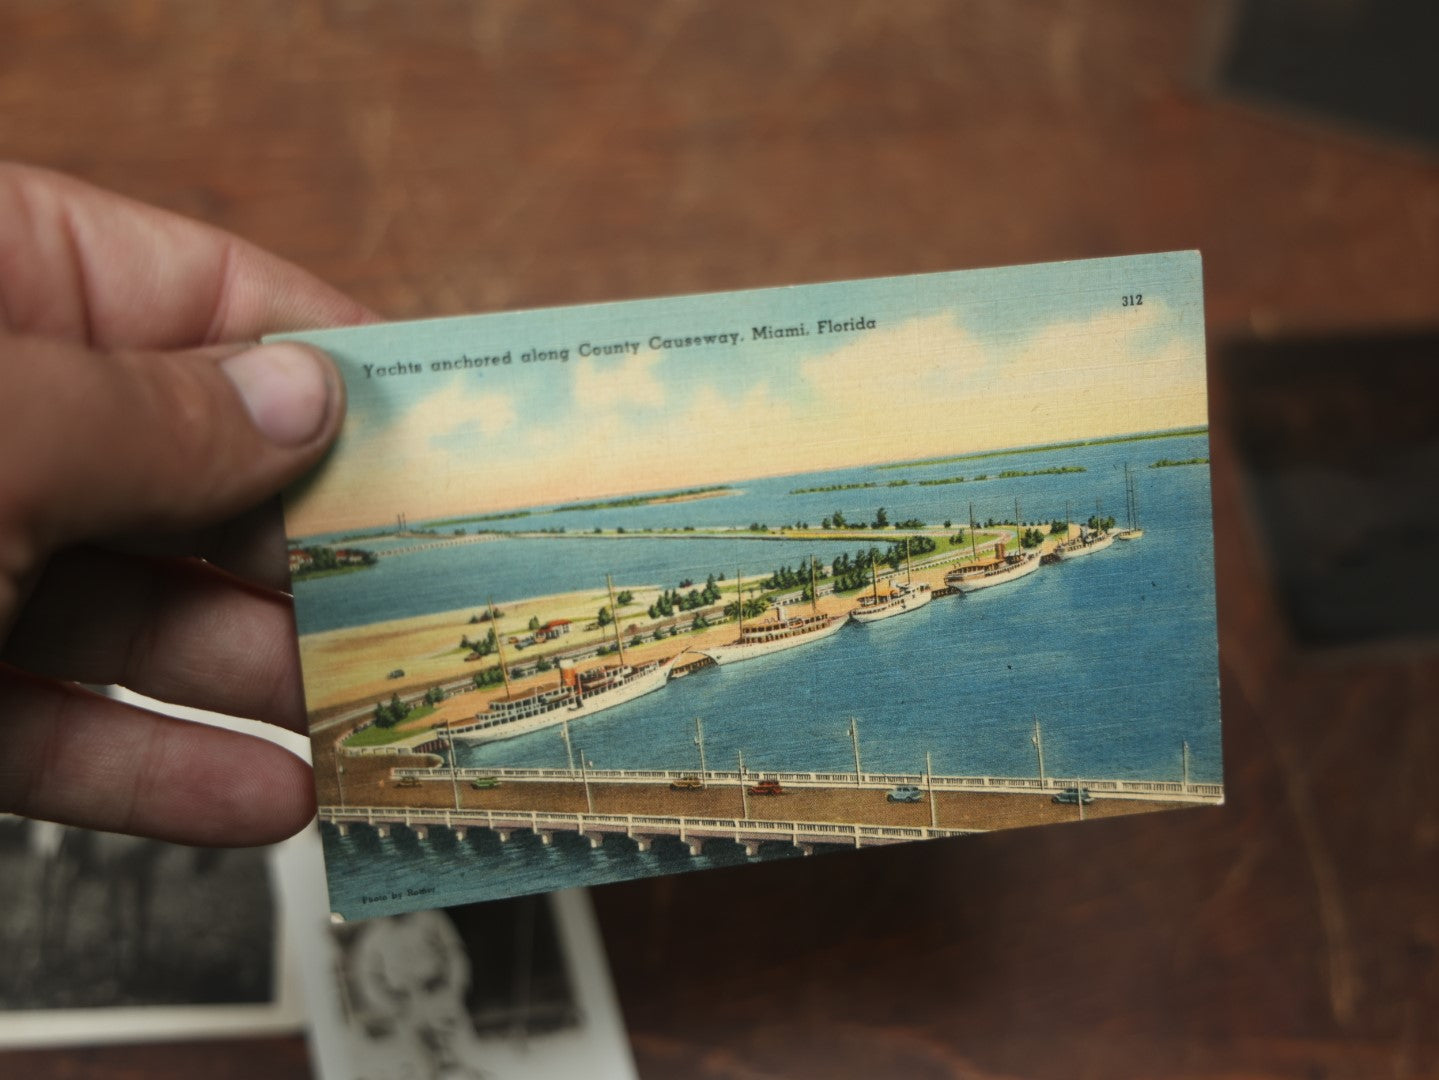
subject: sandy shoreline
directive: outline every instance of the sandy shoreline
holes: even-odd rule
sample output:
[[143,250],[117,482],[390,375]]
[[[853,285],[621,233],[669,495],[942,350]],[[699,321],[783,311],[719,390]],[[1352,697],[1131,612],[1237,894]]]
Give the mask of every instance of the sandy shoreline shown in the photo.
[[[598,609],[611,605],[607,589],[601,587],[537,597],[503,605],[495,622],[475,620],[484,613],[483,605],[304,635],[300,640],[308,706],[312,719],[389,700],[394,693],[406,698],[436,686],[468,685],[476,672],[494,667],[500,661],[496,653],[472,662],[460,639],[479,640],[493,627],[502,640],[506,667],[527,666],[543,655],[553,664],[556,653],[615,644],[615,626],[598,627]],[[657,585],[615,582],[615,593],[632,592],[633,601],[620,607],[617,622],[627,662],[643,663],[734,641],[735,623],[728,620],[698,631],[688,630],[694,616],[687,612],[652,621],[647,611],[664,590]],[[417,732],[442,724],[468,720],[506,690],[502,685],[452,694],[428,715],[408,727]],[[532,636],[532,626],[568,619],[570,631],[550,641],[521,649],[509,643]],[[967,551],[939,565],[913,571],[914,581],[938,589],[944,586],[944,575]],[[817,606],[820,613],[840,615],[854,607],[862,591],[820,598]],[[510,681],[513,693],[556,682],[558,676],[554,669]],[[736,588],[732,579],[721,583],[720,605],[732,602]],[[654,641],[655,626],[672,624],[682,632]],[[579,660],[582,669],[616,661],[612,655]],[[757,586],[763,574],[744,578],[747,591]],[[330,740],[343,729],[327,728],[325,737]],[[637,645],[630,644],[637,635],[646,639]],[[774,619],[772,611],[760,618]]]

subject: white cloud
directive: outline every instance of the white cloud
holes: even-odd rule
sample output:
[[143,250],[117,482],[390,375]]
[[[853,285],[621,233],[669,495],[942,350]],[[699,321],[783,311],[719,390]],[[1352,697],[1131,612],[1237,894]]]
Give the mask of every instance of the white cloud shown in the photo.
[[661,408],[665,405],[665,390],[654,371],[662,353],[648,353],[628,357],[618,363],[594,358],[582,358],[573,363],[570,379],[572,397],[578,406],[587,411],[642,407]]

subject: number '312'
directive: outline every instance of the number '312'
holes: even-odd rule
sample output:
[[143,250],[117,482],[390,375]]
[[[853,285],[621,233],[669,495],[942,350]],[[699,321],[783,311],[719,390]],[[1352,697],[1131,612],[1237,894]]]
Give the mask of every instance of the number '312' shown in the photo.
[[1121,307],[1133,307],[1142,306],[1143,300],[1143,293],[1125,294],[1121,299]]

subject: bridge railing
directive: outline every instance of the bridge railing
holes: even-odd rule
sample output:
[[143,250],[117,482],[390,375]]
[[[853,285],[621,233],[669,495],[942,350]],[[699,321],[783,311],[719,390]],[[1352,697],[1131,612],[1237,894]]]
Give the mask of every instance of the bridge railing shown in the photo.
[[1173,781],[1067,777],[926,776],[922,774],[861,773],[857,780],[854,772],[748,770],[742,775],[734,770],[662,769],[588,769],[499,767],[489,768],[462,767],[452,770],[442,764],[432,767],[397,767],[391,771],[395,777],[435,781],[489,779],[583,781],[594,783],[666,783],[693,776],[707,784],[724,785],[752,784],[762,779],[778,780],[782,785],[852,787],[875,789],[908,786],[945,791],[1043,792],[1083,786],[1091,792],[1132,796],[1174,796],[1207,800],[1223,800],[1223,784]]
[[698,818],[679,816],[588,814],[561,812],[473,810],[422,810],[400,807],[319,807],[319,818],[332,824],[403,825],[407,827],[425,826],[550,829],[583,832],[622,828],[629,835],[660,835],[710,837],[765,837],[840,843],[918,839],[974,834],[985,830],[979,830],[723,818]]

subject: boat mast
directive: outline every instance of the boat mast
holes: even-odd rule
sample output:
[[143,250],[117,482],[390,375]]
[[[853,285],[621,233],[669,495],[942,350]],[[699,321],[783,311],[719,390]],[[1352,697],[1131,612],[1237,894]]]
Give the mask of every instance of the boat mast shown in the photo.
[[975,537],[975,524],[972,500],[969,503],[969,519],[970,533],[972,552],[972,561],[977,562],[977,547]]
[[871,560],[872,598],[878,604],[879,595],[877,589],[877,575],[875,561]]
[[737,566],[736,581],[736,601],[738,625],[738,629],[741,640],[743,631],[743,601],[742,578],[742,569]]
[[606,579],[616,643],[621,668],[626,667],[626,662],[618,622],[618,615],[611,575],[607,574]]
[[810,578],[812,613],[818,615],[817,602],[816,565],[816,560],[815,556],[811,555],[810,562]]
[[500,671],[506,688],[506,699],[512,698],[512,689],[509,678],[501,641],[501,635],[498,629],[497,620],[491,598],[487,598],[487,610],[490,616],[491,631],[495,634],[495,639]]
[[906,535],[905,540],[906,581],[906,585],[912,585],[912,567],[910,561],[910,537]]

